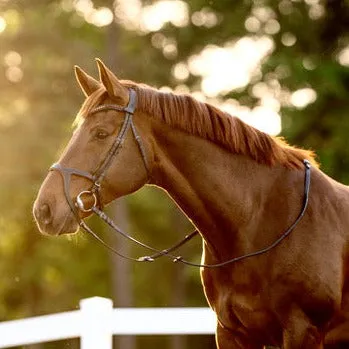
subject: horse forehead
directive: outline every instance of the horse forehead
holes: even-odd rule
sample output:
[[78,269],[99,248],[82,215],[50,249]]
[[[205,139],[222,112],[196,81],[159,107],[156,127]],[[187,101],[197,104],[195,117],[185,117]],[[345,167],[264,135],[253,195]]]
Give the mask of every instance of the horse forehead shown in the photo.
[[115,125],[118,121],[123,119],[122,112],[120,112],[112,110],[105,110],[94,113],[91,113],[87,115],[79,126],[78,128],[88,128],[100,125],[101,126]]

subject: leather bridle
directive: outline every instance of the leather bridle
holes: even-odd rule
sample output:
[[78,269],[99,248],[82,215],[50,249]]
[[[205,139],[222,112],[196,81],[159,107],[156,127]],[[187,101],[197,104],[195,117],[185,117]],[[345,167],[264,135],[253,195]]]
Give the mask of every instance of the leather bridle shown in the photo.
[[[199,233],[197,229],[187,235],[180,241],[170,248],[161,250],[150,246],[134,238],[125,232],[112,221],[102,210],[103,209],[100,194],[101,184],[114,158],[121,149],[130,128],[137,143],[146,170],[149,176],[149,166],[144,146],[140,137],[137,131],[132,117],[135,111],[137,103],[137,96],[135,91],[130,88],[129,91],[129,104],[125,107],[114,104],[107,104],[101,105],[91,110],[89,114],[93,114],[103,111],[113,110],[125,113],[125,118],[122,124],[119,132],[115,140],[104,159],[93,174],[78,169],[65,167],[58,163],[52,165],[49,171],[58,171],[61,175],[63,179],[64,193],[71,210],[79,224],[81,228],[91,235],[103,245],[114,253],[123,258],[137,262],[151,262],[160,257],[165,256],[173,260],[173,262],[179,262],[191,266],[209,268],[215,268],[224,266],[248,258],[266,253],[282,242],[294,229],[303,217],[307,208],[308,204],[310,184],[310,175],[311,165],[308,160],[304,160],[305,170],[304,192],[302,210],[292,225],[278,238],[270,245],[260,250],[227,260],[223,262],[214,264],[205,264],[193,263],[183,259],[181,256],[176,256],[170,253],[179,248]],[[110,246],[95,233],[84,221],[80,216],[79,211],[86,213],[92,212],[97,215],[115,231],[127,239],[151,251],[155,252],[154,254],[135,258],[124,255]],[[93,183],[89,190],[84,190],[77,195],[75,202],[71,199],[70,192],[71,175],[85,178]],[[84,200],[90,197],[92,200],[92,205],[85,207]]]
[[[95,114],[101,111],[114,110],[122,112],[125,112],[125,119],[115,140],[108,152],[104,160],[101,162],[96,171],[92,174],[88,172],[72,168],[63,167],[60,163],[56,163],[51,166],[50,170],[56,170],[62,174],[64,185],[64,192],[69,205],[75,216],[80,223],[79,209],[83,212],[91,212],[93,207],[97,206],[102,207],[100,195],[101,183],[114,158],[120,149],[127,135],[128,130],[131,128],[140,150],[146,170],[148,171],[148,163],[143,145],[137,132],[134,124],[132,118],[134,112],[137,104],[137,97],[136,92],[132,89],[130,89],[129,96],[129,102],[127,106],[123,107],[113,104],[107,104],[101,105],[91,110],[89,114]],[[92,187],[88,190],[80,192],[76,199],[76,203],[73,203],[69,193],[71,177],[73,175],[82,177],[87,179],[93,183]],[[89,195],[92,199],[93,203],[92,207],[86,208],[84,204],[84,197],[85,201]]]

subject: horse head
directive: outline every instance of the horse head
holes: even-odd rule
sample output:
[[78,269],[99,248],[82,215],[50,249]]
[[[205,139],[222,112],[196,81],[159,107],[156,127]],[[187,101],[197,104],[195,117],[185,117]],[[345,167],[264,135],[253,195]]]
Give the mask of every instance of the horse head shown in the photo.
[[141,187],[148,181],[149,173],[150,147],[146,136],[149,125],[136,110],[137,98],[136,92],[123,84],[101,61],[97,59],[100,81],[95,80],[79,67],[75,67],[75,74],[80,86],[86,97],[85,101],[78,115],[76,128],[73,135],[57,163],[52,166],[40,189],[38,196],[35,202],[33,212],[41,233],[53,235],[76,232],[81,219],[88,216],[95,205],[104,205],[121,196],[135,191]]

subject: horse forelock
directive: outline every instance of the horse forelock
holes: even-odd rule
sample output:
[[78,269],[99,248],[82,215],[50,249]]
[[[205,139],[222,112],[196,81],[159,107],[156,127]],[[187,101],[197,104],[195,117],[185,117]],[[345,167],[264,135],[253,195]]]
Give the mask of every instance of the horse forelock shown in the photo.
[[75,119],[73,123],[73,126],[79,126],[88,115],[90,111],[101,103],[104,98],[106,94],[106,90],[105,87],[101,86],[98,90],[94,91],[91,95],[86,98]]
[[[151,117],[159,119],[171,126],[192,134],[209,140],[233,153],[249,156],[256,161],[270,166],[280,164],[289,168],[302,168],[304,159],[310,160],[313,165],[317,166],[314,152],[290,146],[282,137],[275,137],[258,130],[235,117],[207,103],[200,102],[189,95],[180,95],[162,92],[143,84],[138,84],[131,81],[122,81],[124,87],[136,89],[138,101],[137,109],[147,114]],[[74,124],[79,124],[95,106],[101,103],[106,92],[103,87],[90,95],[85,101],[78,114]]]

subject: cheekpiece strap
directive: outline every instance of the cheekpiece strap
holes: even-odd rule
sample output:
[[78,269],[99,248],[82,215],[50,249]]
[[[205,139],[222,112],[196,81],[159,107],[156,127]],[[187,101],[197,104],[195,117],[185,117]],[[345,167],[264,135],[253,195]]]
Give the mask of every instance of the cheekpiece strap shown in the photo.
[[130,87],[129,92],[129,101],[128,105],[124,108],[124,111],[128,113],[133,114],[136,108],[137,102],[137,96],[136,92],[132,89]]

